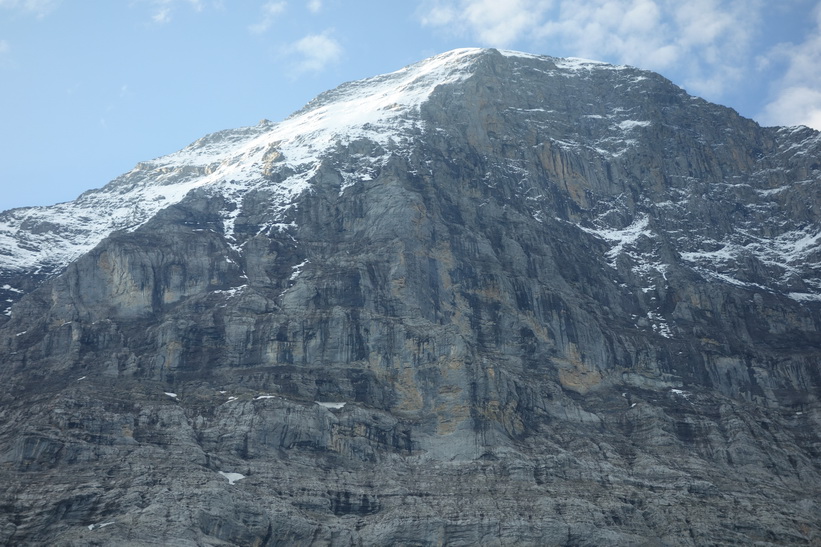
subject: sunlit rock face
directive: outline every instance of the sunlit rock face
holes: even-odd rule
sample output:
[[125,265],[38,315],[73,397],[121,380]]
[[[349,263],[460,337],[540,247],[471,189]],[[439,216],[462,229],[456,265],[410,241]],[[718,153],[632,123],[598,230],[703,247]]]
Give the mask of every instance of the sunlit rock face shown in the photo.
[[63,545],[393,545],[815,544],[821,542],[821,332],[821,136],[807,128],[762,128],[732,111],[693,97],[657,74],[628,67],[491,50],[456,50],[389,74],[330,90],[284,121],[208,135],[182,151],[148,162],[68,204],[0,213],[0,287],[7,302],[0,334],[0,543]]

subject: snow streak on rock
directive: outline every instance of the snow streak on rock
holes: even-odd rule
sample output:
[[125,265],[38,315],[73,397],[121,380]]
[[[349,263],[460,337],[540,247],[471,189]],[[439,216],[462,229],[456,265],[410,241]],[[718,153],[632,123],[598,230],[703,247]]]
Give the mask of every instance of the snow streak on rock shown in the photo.
[[[346,84],[322,94],[281,123],[262,122],[257,126],[222,131],[206,136],[177,152],[142,163],[101,189],[89,191],[74,201],[47,207],[22,208],[0,213],[0,273],[27,272],[44,276],[57,272],[116,230],[135,230],[164,209],[183,200],[192,190],[223,198],[222,231],[229,245],[240,254],[246,236],[236,231],[247,196],[264,194],[268,209],[262,231],[288,231],[294,228],[292,209],[297,197],[311,188],[325,161],[340,174],[339,195],[360,182],[372,181],[388,159],[423,133],[442,128],[426,127],[418,110],[438,87],[459,83],[473,75],[485,50],[461,48],[387,74]],[[582,230],[610,245],[603,258],[614,269],[623,255],[630,259],[630,269],[645,281],[645,291],[653,290],[671,265],[659,255],[662,241],[671,247],[690,268],[715,281],[785,294],[801,303],[821,299],[821,225],[777,220],[775,214],[803,183],[808,189],[819,184],[817,174],[808,173],[802,183],[768,184],[772,168],[764,161],[760,170],[742,181],[731,178],[706,190],[701,198],[689,190],[700,182],[688,179],[682,187],[669,186],[664,196],[639,196],[638,209],[600,191],[596,210],[590,209],[586,222],[573,222]],[[643,148],[660,128],[662,118],[631,101],[590,104],[587,112],[568,121],[563,105],[544,102],[508,106],[505,114],[533,132],[537,148],[565,176],[572,157],[618,169],[631,162],[649,161]],[[600,85],[603,78],[622,96],[653,93],[664,79],[639,69],[573,58],[567,60],[502,50],[516,78],[547,78],[551,86]],[[699,198],[714,201],[737,200],[747,215],[735,223],[732,230],[719,233],[686,224],[689,212]],[[520,158],[506,157],[500,171],[518,180],[534,219],[540,222],[554,215],[542,206],[546,189],[533,177],[532,166]],[[778,149],[779,161],[813,156],[820,148],[819,134],[806,128],[780,128],[776,135],[785,143]],[[772,274],[773,280],[749,279],[738,273],[739,265],[754,260]],[[654,221],[668,215],[681,225],[672,229]],[[498,184],[498,170],[488,171],[488,185]],[[681,91],[698,109],[708,104]],[[347,147],[343,160],[332,158],[334,151]]]
[[[264,121],[257,126],[218,132],[204,137],[178,152],[142,163],[101,189],[87,192],[74,201],[47,207],[19,208],[0,214],[0,269],[7,271],[29,270],[55,272],[92,248],[115,230],[134,230],[149,220],[159,211],[181,201],[192,189],[203,188],[212,195],[223,194],[229,205],[223,213],[224,234],[232,242],[235,219],[240,211],[244,195],[262,187],[275,195],[274,207],[283,213],[296,196],[307,190],[324,154],[335,147],[365,138],[383,146],[406,135],[409,129],[422,128],[413,114],[437,86],[461,80],[470,75],[470,60],[482,50],[464,49],[449,52],[386,75],[347,84],[319,96],[300,111],[277,125]],[[270,174],[275,171],[285,175],[281,182],[273,182]]]

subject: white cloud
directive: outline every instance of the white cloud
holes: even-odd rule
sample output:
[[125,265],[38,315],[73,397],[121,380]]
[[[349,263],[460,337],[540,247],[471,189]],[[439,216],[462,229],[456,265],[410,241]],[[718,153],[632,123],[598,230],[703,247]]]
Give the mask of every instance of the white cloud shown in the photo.
[[168,24],[171,20],[171,10],[167,7],[163,7],[158,10],[152,17],[153,21],[158,24]]
[[804,125],[821,130],[821,91],[803,86],[798,85],[786,87],[780,90],[776,98],[765,107],[764,111],[760,117],[763,123],[767,125]]
[[322,34],[312,34],[304,37],[286,48],[286,53],[291,54],[296,54],[299,58],[294,71],[296,75],[309,72],[322,72],[327,66],[340,60],[342,55],[343,49],[337,40],[332,37],[327,32]]
[[5,40],[0,40],[0,56],[4,55],[10,51],[10,47],[9,43]]
[[749,71],[754,37],[761,28],[762,10],[765,4],[760,0],[693,0],[676,5],[674,16],[679,34],[677,41],[687,59],[685,85],[700,93],[715,97],[720,96],[731,86],[738,85]]
[[259,21],[249,26],[249,29],[252,33],[259,34],[263,33],[270,29],[276,19],[287,8],[287,2],[283,0],[278,1],[270,1],[264,4],[261,9],[261,16]]
[[314,13],[318,13],[322,8],[323,7],[322,0],[309,0],[307,4],[307,7],[310,12]]
[[682,75],[684,84],[690,91],[715,97],[719,96],[730,86],[739,81],[749,57],[752,37],[757,28],[761,4],[760,0],[691,0],[687,2],[660,2],[656,0],[589,0],[581,10],[575,2],[562,0],[559,10],[558,23],[550,21],[541,27],[545,41],[580,51],[581,56],[598,58],[660,71],[675,71]]
[[751,51],[751,40],[760,27],[760,15],[764,0],[690,0],[683,2],[660,0],[507,0],[425,0],[420,10],[420,21],[424,26],[439,27],[460,36],[467,36],[486,46],[505,47],[520,45],[526,47],[560,51],[564,54],[633,65],[660,71],[677,70],[689,90],[715,97],[740,80],[747,66]]
[[775,83],[775,95],[773,100],[765,106],[759,117],[763,123],[770,125],[805,125],[821,130],[821,52],[821,4],[815,10],[815,27],[807,36],[803,42],[796,44],[780,44],[762,58],[761,64],[768,67],[782,63],[786,64],[786,70],[783,77]]
[[581,4],[562,0],[553,16],[539,24],[536,34],[541,41],[549,44],[554,43],[578,56],[609,60],[622,63],[635,64],[640,60],[642,66],[650,68],[661,68],[657,66],[648,67],[648,63],[667,65],[677,60],[680,54],[679,47],[664,38],[672,34],[663,19],[661,10],[653,0],[611,1],[593,0]]
[[515,42],[522,33],[531,31],[534,22],[538,21],[547,6],[546,2],[522,0],[509,0],[503,3],[496,0],[474,0],[465,6],[464,13],[469,24],[477,30],[481,41],[500,46],[506,46]]
[[470,35],[476,37],[484,44],[497,47],[506,47],[533,32],[534,28],[551,4],[552,0],[507,0],[503,2],[496,0],[436,0],[423,3],[419,18],[424,26],[445,27],[459,35]]
[[34,15],[39,18],[44,17],[54,11],[59,5],[62,0],[0,0],[0,8],[19,10],[21,12]]
[[444,5],[431,5],[422,10],[420,17],[420,20],[423,26],[447,26],[454,22],[458,19],[459,13],[455,7]]
[[202,0],[144,0],[144,2],[153,6],[154,10],[153,14],[151,18],[154,23],[161,25],[170,23],[172,21],[174,12],[179,5],[187,5],[196,12],[201,12],[204,7]]

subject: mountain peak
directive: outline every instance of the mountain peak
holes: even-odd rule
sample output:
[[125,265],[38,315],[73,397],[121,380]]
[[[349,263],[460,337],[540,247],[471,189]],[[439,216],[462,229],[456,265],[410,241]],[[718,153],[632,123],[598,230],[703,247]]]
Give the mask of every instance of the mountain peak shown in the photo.
[[[54,273],[97,244],[113,230],[136,229],[159,211],[178,202],[194,188],[211,188],[213,192],[222,192],[236,200],[247,191],[267,183],[266,175],[273,162],[291,174],[278,184],[284,203],[307,188],[306,183],[318,163],[318,157],[328,148],[360,139],[368,139],[380,145],[401,137],[420,124],[413,114],[437,86],[458,81],[469,76],[471,60],[486,51],[478,49],[460,49],[438,55],[392,73],[345,84],[322,94],[282,122],[221,131],[205,136],[179,151],[148,161],[144,161],[103,188],[86,192],[75,201],[44,207],[23,208],[0,213],[0,255],[6,257],[0,265],[2,271],[37,270]],[[228,213],[225,227],[230,233],[231,219]]]
[[280,541],[330,544],[635,544],[688,541],[697,544],[816,544],[821,536],[818,504],[821,397],[821,140],[816,132],[761,127],[728,109],[691,96],[659,75],[633,68],[505,51],[468,49],[448,52],[389,74],[341,85],[283,121],[216,132],[175,153],[138,164],[132,171],[70,203],[0,214],[0,296],[8,305],[0,327],[0,544],[166,543],[264,545]]
[[[273,194],[271,208],[285,212],[302,192],[308,190],[323,161],[334,150],[361,141],[370,151],[342,169],[339,193],[389,160],[399,143],[408,143],[425,134],[457,138],[464,131],[477,146],[493,148],[494,154],[520,154],[522,142],[531,142],[529,146],[590,153],[589,166],[606,161],[621,165],[636,149],[642,135],[655,134],[654,154],[667,154],[659,140],[669,127],[677,139],[692,126],[695,114],[717,119],[730,111],[692,97],[655,73],[578,58],[564,59],[506,50],[467,48],[442,53],[390,73],[343,84],[320,95],[280,123],[265,120],[256,126],[224,130],[206,136],[176,152],[142,163],[99,190],[88,191],[74,201],[47,207],[24,208],[0,213],[0,270],[7,272],[39,271],[44,275],[57,272],[116,230],[136,230],[160,211],[180,201],[193,190],[223,196],[222,229],[229,242],[238,247],[233,228],[245,195],[262,189]],[[730,114],[731,127],[710,137],[698,136],[699,142],[720,147],[727,136],[744,136],[756,124]],[[583,190],[619,194],[626,189],[604,179],[598,188]],[[517,132],[501,139],[490,125],[505,122]],[[818,138],[796,142],[794,150],[818,147]],[[764,142],[749,142],[743,146],[763,150]],[[679,178],[668,176],[665,185],[676,185]],[[793,133],[778,132],[779,137],[791,140]],[[625,228],[621,226],[600,225],[601,230]],[[576,205],[589,207],[583,199]]]

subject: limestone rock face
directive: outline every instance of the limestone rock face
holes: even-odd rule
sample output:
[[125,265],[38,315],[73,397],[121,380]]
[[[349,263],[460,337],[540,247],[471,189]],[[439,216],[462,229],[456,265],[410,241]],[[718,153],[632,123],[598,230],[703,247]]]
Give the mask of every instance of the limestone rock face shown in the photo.
[[0,214],[0,285],[10,301],[0,332],[0,544],[97,545],[589,545],[818,544],[821,532],[821,135],[807,128],[763,128],[726,108],[693,97],[660,76],[633,68],[491,50],[459,50],[321,95],[286,121],[213,134],[176,153],[147,163],[69,204]]

